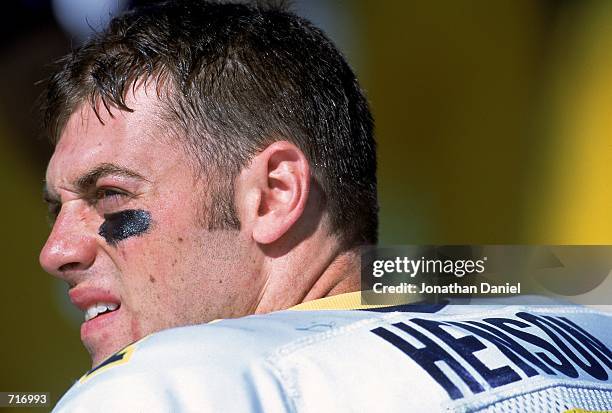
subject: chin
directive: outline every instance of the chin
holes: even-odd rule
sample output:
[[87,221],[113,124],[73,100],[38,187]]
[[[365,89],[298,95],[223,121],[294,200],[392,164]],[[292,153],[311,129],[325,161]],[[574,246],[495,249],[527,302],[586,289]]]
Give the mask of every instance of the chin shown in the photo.
[[103,336],[105,337],[89,337],[89,340],[83,340],[83,343],[90,355],[93,369],[97,367],[108,359],[113,356],[138,339],[125,336],[113,337]]
[[92,370],[104,365],[117,363],[123,360],[127,361],[132,350],[131,344],[135,344],[135,341],[130,341],[123,344],[119,345],[108,351],[91,352],[90,354],[92,362],[91,370]]
[[91,369],[94,369],[100,365],[104,360],[108,358],[109,357],[103,356],[98,357],[95,355],[91,355],[92,362],[91,363]]
[[85,344],[85,346],[88,350],[90,354],[92,364],[91,367],[93,369],[97,367],[109,358],[121,350],[125,347],[131,343],[127,341],[124,345],[121,341],[112,345],[106,345],[102,348],[98,348],[90,344]]

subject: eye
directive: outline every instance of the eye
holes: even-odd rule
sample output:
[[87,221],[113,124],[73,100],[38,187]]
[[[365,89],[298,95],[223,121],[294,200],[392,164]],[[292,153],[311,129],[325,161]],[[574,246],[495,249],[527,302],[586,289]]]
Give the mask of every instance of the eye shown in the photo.
[[107,199],[112,197],[121,196],[126,196],[126,194],[121,191],[118,190],[113,188],[98,188],[96,192],[96,200]]
[[105,187],[96,189],[95,196],[93,202],[94,204],[102,209],[111,209],[119,207],[124,202],[129,198],[129,195],[125,192],[116,188]]

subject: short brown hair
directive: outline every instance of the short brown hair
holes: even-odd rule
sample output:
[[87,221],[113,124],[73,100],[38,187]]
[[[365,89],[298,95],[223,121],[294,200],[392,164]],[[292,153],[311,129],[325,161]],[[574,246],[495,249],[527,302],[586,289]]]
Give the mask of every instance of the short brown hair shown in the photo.
[[376,179],[376,147],[373,135],[373,122],[367,102],[351,69],[341,54],[324,34],[310,23],[281,7],[188,0],[164,2],[134,9],[113,20],[107,29],[59,61],[59,69],[50,77],[43,99],[45,127],[56,142],[68,118],[78,106],[88,101],[97,112],[99,103],[110,112],[112,108],[131,112],[125,101],[127,92],[139,82],[152,78],[166,87],[168,99],[163,99],[165,118],[186,138],[186,142],[204,168],[214,168],[226,178],[227,185],[218,188],[211,211],[210,228],[240,228],[233,205],[232,180],[255,154],[277,139],[287,139],[300,147],[312,165],[313,177],[322,189],[330,218],[331,230],[340,236],[346,246],[377,242],[378,210]]

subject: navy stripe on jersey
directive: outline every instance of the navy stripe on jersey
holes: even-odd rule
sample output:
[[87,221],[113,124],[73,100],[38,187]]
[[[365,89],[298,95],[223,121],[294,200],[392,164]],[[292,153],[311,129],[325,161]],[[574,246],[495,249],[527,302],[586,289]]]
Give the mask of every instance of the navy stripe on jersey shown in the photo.
[[416,303],[399,305],[386,307],[366,309],[360,309],[360,311],[367,311],[384,313],[391,312],[403,312],[426,313],[436,313],[445,307],[450,303],[447,301],[443,301],[440,303],[433,304],[427,303]]

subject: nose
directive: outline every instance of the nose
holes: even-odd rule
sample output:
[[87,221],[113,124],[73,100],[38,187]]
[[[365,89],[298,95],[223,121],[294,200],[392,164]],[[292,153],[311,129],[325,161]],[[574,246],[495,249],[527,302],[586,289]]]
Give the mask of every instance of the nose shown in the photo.
[[63,279],[72,284],[76,283],[78,275],[91,266],[95,260],[97,248],[96,234],[88,228],[76,209],[65,203],[55,222],[50,235],[41,251],[39,258],[40,264],[46,272]]

